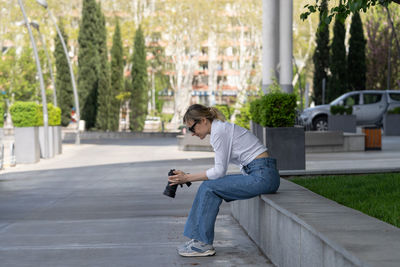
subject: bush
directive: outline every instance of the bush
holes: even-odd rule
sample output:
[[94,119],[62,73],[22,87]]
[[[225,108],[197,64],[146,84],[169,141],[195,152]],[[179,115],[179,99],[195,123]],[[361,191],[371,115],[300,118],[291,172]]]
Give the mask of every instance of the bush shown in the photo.
[[251,118],[254,122],[259,124],[264,127],[293,127],[295,122],[296,112],[296,96],[293,94],[284,93],[280,92],[274,92],[263,96],[260,98],[255,100],[250,103],[250,110]]
[[237,124],[237,125],[247,129],[250,129],[250,116],[251,118],[250,109],[250,105],[251,104],[247,103],[240,109],[240,113],[236,116],[235,124]]
[[388,114],[400,114],[400,107],[397,107],[388,111]]
[[43,119],[42,112],[38,104],[34,102],[16,102],[11,106],[10,111],[13,123],[15,127],[29,127],[42,126],[43,124]]
[[330,107],[330,113],[333,115],[351,115],[353,111],[352,106],[348,106],[348,107],[341,105],[334,105]]
[[57,126],[61,125],[61,109],[58,107],[53,106],[53,104],[47,104],[48,110],[48,125],[51,126]]
[[224,105],[220,104],[222,105],[215,105],[215,109],[216,108],[223,114],[227,121],[230,121],[230,119],[234,111],[234,108],[227,105],[226,104]]

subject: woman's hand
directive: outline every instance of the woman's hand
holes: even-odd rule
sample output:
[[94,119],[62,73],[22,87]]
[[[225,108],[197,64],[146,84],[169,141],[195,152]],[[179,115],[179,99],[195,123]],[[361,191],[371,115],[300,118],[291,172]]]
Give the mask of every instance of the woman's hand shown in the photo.
[[170,176],[168,177],[168,181],[171,182],[170,186],[179,184],[183,184],[187,182],[188,182],[188,178],[187,174],[182,171],[178,170],[175,170],[174,173],[176,175]]

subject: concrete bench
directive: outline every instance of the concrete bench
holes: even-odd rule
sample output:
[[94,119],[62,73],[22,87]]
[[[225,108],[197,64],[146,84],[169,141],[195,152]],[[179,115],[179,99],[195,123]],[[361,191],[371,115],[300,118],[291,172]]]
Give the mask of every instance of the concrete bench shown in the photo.
[[291,182],[281,179],[281,186],[276,194],[264,195],[252,199],[232,202],[231,207],[233,217],[239,222],[258,246],[275,265],[292,267],[303,266],[375,266],[379,267],[390,266],[399,266],[400,260],[400,229],[357,211],[346,207],[316,194]]

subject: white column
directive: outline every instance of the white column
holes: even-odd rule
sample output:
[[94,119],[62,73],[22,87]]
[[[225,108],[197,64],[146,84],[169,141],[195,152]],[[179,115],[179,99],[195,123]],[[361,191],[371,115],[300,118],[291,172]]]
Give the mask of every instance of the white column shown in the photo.
[[279,0],[280,7],[279,8],[280,13],[279,18],[279,33],[280,46],[279,55],[280,61],[279,82],[284,92],[291,93],[293,92],[292,80],[293,78],[292,54],[293,46],[292,44],[293,40],[292,36],[293,28],[292,24],[293,8],[293,0]]
[[277,72],[277,68],[279,57],[279,0],[263,0],[263,37],[262,42],[263,46],[262,67],[262,76],[263,74],[262,88],[265,94],[267,92],[267,88],[272,84],[274,78],[278,79]]

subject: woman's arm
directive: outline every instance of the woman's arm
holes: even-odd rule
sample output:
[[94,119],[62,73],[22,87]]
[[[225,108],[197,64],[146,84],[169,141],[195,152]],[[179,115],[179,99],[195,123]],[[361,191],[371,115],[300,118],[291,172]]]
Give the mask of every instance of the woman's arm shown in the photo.
[[176,170],[174,171],[175,175],[171,176],[169,176],[168,181],[172,183],[169,185],[182,184],[189,182],[201,181],[208,180],[208,178],[206,174],[206,171],[198,173],[191,174],[187,174],[182,171],[178,170]]

